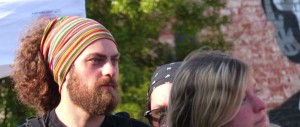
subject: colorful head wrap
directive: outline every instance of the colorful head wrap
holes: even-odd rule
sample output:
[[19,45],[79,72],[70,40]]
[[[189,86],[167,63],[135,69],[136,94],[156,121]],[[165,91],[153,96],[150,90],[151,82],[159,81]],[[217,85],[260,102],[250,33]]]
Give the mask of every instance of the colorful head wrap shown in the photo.
[[176,62],[172,63],[163,65],[156,69],[155,73],[154,71],[152,78],[151,76],[151,83],[148,89],[147,97],[148,96],[149,98],[151,94],[154,89],[159,86],[168,82],[172,83],[172,81],[174,77],[175,76],[177,71],[181,65],[183,63],[181,62]]
[[111,40],[116,44],[115,40],[111,34],[104,26],[97,22],[93,20],[85,18],[74,16],[63,17],[57,18],[53,20],[49,23],[45,29],[40,46],[40,50],[43,55],[44,59],[49,63],[49,68],[52,72],[54,79],[58,84],[61,90],[62,85],[65,79],[67,73],[69,69],[75,60],[81,53],[85,48],[95,41],[101,39],[107,39]]

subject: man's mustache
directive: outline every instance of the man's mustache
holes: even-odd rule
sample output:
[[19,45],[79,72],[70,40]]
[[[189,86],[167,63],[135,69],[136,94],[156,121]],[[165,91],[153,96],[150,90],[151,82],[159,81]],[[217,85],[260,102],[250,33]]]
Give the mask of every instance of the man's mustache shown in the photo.
[[106,85],[112,85],[115,89],[117,86],[117,81],[109,76],[104,76],[100,78],[96,81],[97,88],[98,87],[100,87]]

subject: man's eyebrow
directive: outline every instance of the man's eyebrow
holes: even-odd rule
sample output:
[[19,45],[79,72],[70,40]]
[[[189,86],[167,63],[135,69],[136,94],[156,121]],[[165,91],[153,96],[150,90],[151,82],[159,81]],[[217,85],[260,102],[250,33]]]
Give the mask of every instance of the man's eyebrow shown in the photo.
[[111,56],[111,57],[116,58],[116,57],[120,57],[120,53],[118,53],[116,54]]
[[[108,56],[100,53],[90,53],[92,54],[88,54],[87,57],[91,57],[95,56],[104,58],[108,58],[106,57]],[[120,57],[120,53],[118,53],[111,56],[111,57],[115,58],[116,57]]]
[[95,53],[90,53],[92,54],[88,54],[87,57],[88,58],[97,56],[95,57],[99,57],[106,58],[107,56],[103,54]]

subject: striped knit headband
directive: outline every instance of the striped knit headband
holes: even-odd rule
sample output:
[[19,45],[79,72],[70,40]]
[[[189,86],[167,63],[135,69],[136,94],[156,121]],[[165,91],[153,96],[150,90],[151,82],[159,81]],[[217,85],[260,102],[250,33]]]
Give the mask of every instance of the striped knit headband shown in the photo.
[[54,79],[58,84],[61,90],[62,85],[69,70],[71,66],[75,60],[81,53],[85,48],[95,41],[101,39],[107,39],[111,40],[116,44],[115,40],[111,34],[104,26],[97,22],[93,20],[85,18],[73,16],[63,17],[57,18],[51,21],[47,26],[44,31],[40,47],[40,50],[43,55],[44,59],[47,60],[50,69],[53,75]]

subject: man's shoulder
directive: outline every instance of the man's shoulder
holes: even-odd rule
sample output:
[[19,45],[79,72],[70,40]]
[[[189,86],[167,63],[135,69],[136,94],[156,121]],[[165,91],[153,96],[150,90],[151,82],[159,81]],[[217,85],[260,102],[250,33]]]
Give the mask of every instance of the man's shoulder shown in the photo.
[[45,123],[43,118],[39,117],[35,116],[37,117],[31,117],[27,118],[25,123],[21,125],[17,126],[20,127],[46,127]]
[[117,114],[112,115],[113,119],[115,120],[118,125],[117,126],[123,125],[121,126],[123,127],[125,125],[129,127],[150,127],[149,125],[145,123],[129,117],[131,116],[126,112],[121,112],[119,113],[115,113]]

